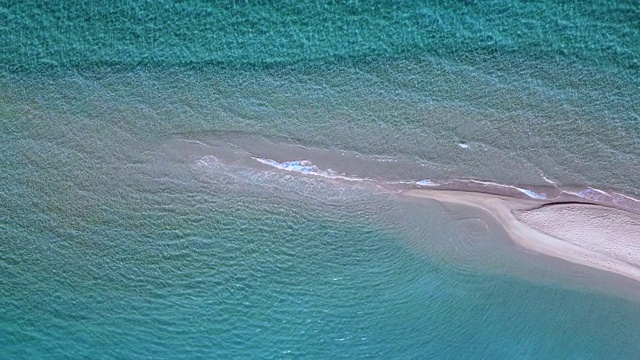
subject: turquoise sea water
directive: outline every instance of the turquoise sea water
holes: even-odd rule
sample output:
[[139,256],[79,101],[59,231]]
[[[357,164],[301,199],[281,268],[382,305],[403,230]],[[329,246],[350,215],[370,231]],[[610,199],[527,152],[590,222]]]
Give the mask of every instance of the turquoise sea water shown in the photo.
[[251,157],[303,160],[290,146],[303,145],[307,152],[354,174],[386,181],[472,178],[517,185],[601,188],[637,197],[640,193],[640,6],[634,2],[516,3],[460,2],[232,3],[224,6],[189,2],[95,3],[88,5],[5,2],[0,7],[0,293],[0,358],[278,358],[631,359],[640,357],[640,305],[637,284],[528,253],[513,246],[496,224],[489,222],[487,232],[477,225],[480,215],[431,203],[408,203],[369,183],[313,177],[262,166]]

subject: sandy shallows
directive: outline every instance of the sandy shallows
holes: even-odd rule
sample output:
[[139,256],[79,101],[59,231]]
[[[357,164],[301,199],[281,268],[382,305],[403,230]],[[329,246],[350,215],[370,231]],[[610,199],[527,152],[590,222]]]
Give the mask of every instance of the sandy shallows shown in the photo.
[[615,273],[640,281],[640,216],[620,210],[599,205],[570,203],[566,204],[550,204],[533,200],[525,200],[474,192],[431,190],[411,190],[402,193],[407,196],[427,198],[441,202],[460,204],[480,208],[492,214],[502,225],[515,243],[529,250],[568,261]]

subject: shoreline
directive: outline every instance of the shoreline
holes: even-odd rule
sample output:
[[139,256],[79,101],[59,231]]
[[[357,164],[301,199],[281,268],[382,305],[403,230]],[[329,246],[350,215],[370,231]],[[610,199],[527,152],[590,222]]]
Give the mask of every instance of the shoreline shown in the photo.
[[433,182],[428,185],[414,184],[409,188],[401,189],[401,192],[412,191],[429,191],[483,194],[489,196],[496,196],[517,201],[530,201],[538,206],[556,203],[576,203],[588,205],[595,205],[615,209],[633,214],[640,215],[640,200],[613,190],[607,191],[590,187],[561,188],[556,186],[535,186],[502,184],[491,181],[472,179],[454,179],[443,183]]
[[503,179],[472,176],[455,176],[449,171],[429,164],[401,158],[374,156],[367,156],[351,151],[307,147],[280,139],[279,141],[254,135],[222,132],[216,132],[198,137],[190,137],[180,136],[172,139],[163,145],[163,150],[171,156],[175,156],[197,162],[211,155],[220,163],[236,166],[242,166],[258,170],[277,170],[339,181],[370,183],[390,191],[399,192],[411,189],[433,189],[478,192],[526,199],[549,200],[560,202],[570,201],[594,203],[640,214],[640,193],[633,189],[610,188],[601,184],[586,184],[570,182],[551,178],[540,170],[536,176],[529,174],[516,181],[510,181]]
[[[291,144],[274,144],[263,139],[259,141],[252,138],[252,142],[215,139],[208,141],[177,139],[170,148],[173,156],[189,157],[201,165],[208,166],[212,163],[219,163],[265,171],[287,172],[306,177],[315,177],[331,181],[365,184],[393,193],[401,197],[426,198],[439,202],[465,205],[481,209],[491,214],[501,225],[515,244],[533,252],[640,281],[640,235],[640,203],[640,199],[625,195],[614,190],[608,191],[586,186],[564,186],[541,174],[544,184],[521,186],[502,184],[490,180],[462,179],[437,180],[437,176],[427,179],[407,173],[398,176],[397,162],[374,159],[364,159],[356,154],[332,150],[311,149]],[[396,175],[392,177],[382,177],[387,173]],[[413,165],[404,169],[417,169]]]
[[640,282],[640,224],[640,216],[631,212],[590,202],[579,201],[563,202],[556,200],[546,200],[524,199],[478,192],[435,189],[413,189],[400,192],[401,196],[433,200],[440,203],[456,204],[478,208],[491,214],[501,225],[515,244],[527,250],[573,263],[621,275]]

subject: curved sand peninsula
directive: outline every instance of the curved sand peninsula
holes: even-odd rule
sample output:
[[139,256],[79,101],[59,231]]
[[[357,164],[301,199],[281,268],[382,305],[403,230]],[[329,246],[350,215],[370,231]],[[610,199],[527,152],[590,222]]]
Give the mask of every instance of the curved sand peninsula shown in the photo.
[[414,197],[428,198],[436,201],[477,207],[491,213],[502,225],[515,243],[527,249],[553,257],[618,274],[640,281],[640,215],[604,206],[585,203],[558,203],[512,198],[503,196],[472,192],[437,190],[409,190],[402,194]]

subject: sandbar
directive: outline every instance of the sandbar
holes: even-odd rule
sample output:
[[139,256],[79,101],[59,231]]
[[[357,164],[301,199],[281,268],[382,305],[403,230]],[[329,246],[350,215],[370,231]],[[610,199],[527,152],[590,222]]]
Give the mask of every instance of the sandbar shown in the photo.
[[464,205],[482,209],[495,217],[504,228],[514,243],[528,250],[574,263],[583,265],[617,274],[640,281],[640,215],[615,208],[590,203],[570,202],[556,202],[540,200],[521,199],[477,192],[420,189],[401,192],[403,196],[431,199],[438,202]]

